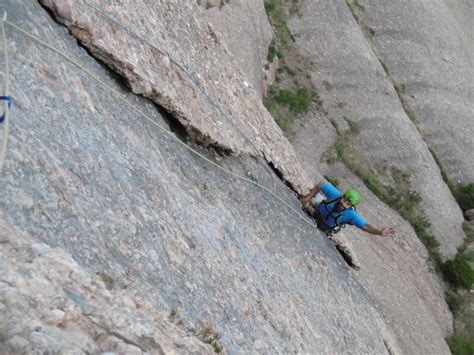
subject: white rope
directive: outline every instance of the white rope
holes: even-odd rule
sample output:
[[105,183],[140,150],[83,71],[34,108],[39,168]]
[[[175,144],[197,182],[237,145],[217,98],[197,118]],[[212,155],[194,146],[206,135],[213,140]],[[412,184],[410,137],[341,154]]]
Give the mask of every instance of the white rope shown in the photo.
[[[267,163],[264,154],[260,151],[249,137],[233,122],[216,102],[194,78],[185,67],[176,60],[166,51],[136,33],[129,28],[123,25],[113,18],[110,14],[91,4],[86,0],[80,0],[80,2],[88,7],[115,26],[127,33],[128,35],[155,50],[163,56],[167,56],[171,63],[172,63],[197,87],[198,91],[206,97],[211,105],[216,108],[224,119],[246,140],[247,140],[254,149],[256,153],[256,157]],[[293,196],[297,197],[298,195],[294,190],[285,184],[285,187]]]
[[[8,102],[4,99],[4,112],[3,133],[3,138],[2,147],[0,153],[0,175],[2,174],[7,145],[9,130],[9,107]],[[5,68],[5,83],[4,96],[9,96],[9,66],[7,48],[7,44],[4,24],[6,21],[7,13],[5,9],[3,16],[0,20],[1,26],[3,47]]]
[[259,187],[270,194],[283,205],[284,205],[299,216],[301,220],[312,226],[316,227],[315,224],[298,210],[293,207],[271,190],[265,186],[249,178],[242,176],[227,169],[209,159],[183,142],[170,131],[166,129],[156,122],[139,108],[126,99],[118,92],[96,76],[96,75],[82,65],[76,60],[52,46],[43,40],[8,21],[5,21],[5,23],[24,35],[48,48],[64,58],[73,64],[85,73],[119,100],[124,103],[141,116],[157,127],[172,139],[205,161],[228,174],[243,181],[250,183]]
[[264,158],[260,150],[255,145],[251,139],[234,123],[216,102],[195,79],[183,65],[176,60],[166,51],[160,48],[117,21],[110,15],[104,11],[84,0],[80,1],[111,23],[124,31],[133,38],[143,43],[159,52],[163,56],[165,56],[187,77],[208,100],[210,104],[216,108],[227,123],[231,125],[253,148],[257,157]]

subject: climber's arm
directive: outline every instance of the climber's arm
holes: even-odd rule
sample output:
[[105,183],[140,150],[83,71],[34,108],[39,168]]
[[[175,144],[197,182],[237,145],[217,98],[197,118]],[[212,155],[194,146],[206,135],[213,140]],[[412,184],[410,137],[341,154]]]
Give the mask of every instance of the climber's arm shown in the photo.
[[363,230],[370,234],[377,235],[385,237],[392,236],[396,233],[395,232],[394,228],[385,228],[379,229],[370,224],[367,223],[364,227]]
[[311,201],[318,192],[320,192],[321,188],[321,187],[324,183],[325,182],[320,182],[312,189],[310,191],[307,195],[300,199],[300,202],[305,206],[311,202]]

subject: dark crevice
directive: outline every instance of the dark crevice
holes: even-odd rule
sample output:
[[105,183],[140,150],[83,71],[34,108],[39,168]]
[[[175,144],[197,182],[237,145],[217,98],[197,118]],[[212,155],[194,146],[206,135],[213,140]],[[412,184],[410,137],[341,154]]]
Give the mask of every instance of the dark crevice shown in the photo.
[[275,166],[271,161],[267,161],[262,158],[259,159],[262,159],[271,170],[286,186],[289,190],[297,196],[299,196],[299,194],[289,182],[285,179],[283,175]]
[[354,263],[353,258],[350,251],[345,247],[339,244],[340,243],[335,243],[336,249],[341,255],[346,263],[352,268],[358,270],[359,268],[359,266]]
[[[125,93],[130,93],[137,97],[141,100],[145,100],[156,108],[161,117],[166,124],[168,129],[179,139],[184,142],[191,140],[204,146],[210,146],[218,150],[222,148],[216,144],[206,144],[199,141],[199,139],[192,139],[198,134],[193,134],[192,128],[188,129],[183,125],[168,111],[166,109],[150,99],[138,94],[134,94],[127,78],[118,73],[105,62],[98,57],[86,46],[78,39],[76,37],[70,29],[58,20],[52,11],[39,2],[41,7],[44,9],[54,23],[66,29],[69,35],[74,39],[78,46],[84,50],[90,58],[94,60],[102,69],[107,77]],[[228,154],[228,152],[223,148],[224,154]]]
[[[152,100],[141,95],[133,93],[131,87],[127,78],[121,75],[108,64],[102,60],[97,56],[76,37],[71,30],[57,19],[52,11],[39,2],[42,7],[53,21],[60,26],[66,28],[70,36],[76,41],[77,45],[85,51],[89,57],[93,59],[103,70],[106,76],[124,92],[133,94],[141,100],[146,100],[156,108],[169,129],[178,139],[187,144],[191,142],[195,143],[200,146],[205,148],[218,155],[228,157],[236,153],[214,141],[209,141],[208,137],[203,135],[191,126],[186,127],[169,111]],[[266,160],[262,157],[255,157],[262,160],[264,166],[268,165],[273,173],[281,180],[294,195],[298,196],[298,192],[294,188],[283,176],[282,172],[275,167],[273,163]]]

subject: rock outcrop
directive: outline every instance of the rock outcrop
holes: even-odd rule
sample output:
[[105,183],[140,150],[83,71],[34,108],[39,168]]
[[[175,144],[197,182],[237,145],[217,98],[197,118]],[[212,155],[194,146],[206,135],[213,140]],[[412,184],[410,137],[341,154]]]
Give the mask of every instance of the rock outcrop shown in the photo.
[[126,288],[103,272],[92,275],[77,263],[70,254],[59,248],[52,248],[31,238],[14,232],[0,221],[0,306],[2,314],[0,325],[2,336],[0,343],[0,354],[60,353],[86,353],[93,354],[106,353],[141,354],[145,352],[151,354],[189,353],[214,354],[213,349],[195,337],[187,335],[184,328],[175,325],[133,289]]
[[267,82],[265,78],[266,72],[264,68],[267,63],[267,59],[268,49],[273,36],[272,29],[268,21],[265,11],[263,1],[245,0],[224,1],[222,6],[213,6],[209,7],[209,4],[201,4],[206,8],[205,17],[214,27],[217,34],[223,35],[223,43],[225,43],[235,59],[237,64],[256,91],[261,96],[265,95]]
[[[342,164],[336,164],[323,173],[338,179],[342,190],[352,187],[358,188],[363,197],[363,203],[358,209],[358,213],[368,222],[380,227],[384,226],[396,228],[395,238],[384,238],[367,234],[353,227],[348,227],[338,236],[357,263],[358,271],[353,274],[379,304],[379,310],[397,338],[403,353],[428,353],[433,354],[450,353],[443,339],[452,333],[452,317],[444,300],[444,288],[442,282],[432,269],[433,266],[427,263],[428,255],[425,248],[410,225],[394,211],[381,203],[365,185]],[[317,162],[305,160],[307,165]]]
[[[2,244],[3,261],[13,264],[8,268],[20,281],[30,276],[34,285],[45,284],[45,292],[32,295],[39,300],[35,314],[49,315],[49,303],[41,299],[58,291],[57,299],[78,316],[70,326],[77,330],[82,340],[95,335],[95,329],[82,333],[87,324],[83,317],[93,317],[95,307],[111,312],[109,322],[114,323],[113,296],[116,291],[124,302],[128,295],[138,295],[143,304],[152,305],[154,311],[143,315],[129,299],[121,324],[129,322],[130,329],[120,328],[121,336],[148,349],[138,338],[152,328],[133,328],[142,317],[160,313],[165,319],[175,307],[185,330],[209,321],[222,336],[220,343],[228,352],[341,353],[346,351],[384,353],[388,347],[401,351],[396,339],[377,310],[377,305],[355,278],[332,244],[261,188],[233,178],[195,155],[137,114],[123,102],[128,100],[152,117],[156,122],[177,132],[172,136],[184,138],[172,119],[168,119],[149,101],[131,94],[114,75],[94,60],[38,3],[6,1],[10,21],[46,39],[122,94],[123,100],[117,100],[72,64],[7,26],[14,102],[7,161],[0,181],[3,190],[0,196],[1,223],[15,235],[26,234],[18,252]],[[265,162],[241,155],[238,159],[198,146],[193,147],[210,159],[241,175],[258,177],[260,183],[274,190],[290,205],[299,209],[299,203]],[[40,244],[44,257],[55,253],[69,264],[64,270],[76,268],[67,255],[69,252],[86,275],[78,283],[69,284],[65,275],[49,281],[42,278],[50,265],[49,273],[60,272],[61,263],[43,264],[44,259],[34,250],[31,259],[34,265],[43,265],[29,275],[21,275],[25,243],[46,243],[53,251]],[[92,298],[93,294],[80,286],[98,282],[97,288],[104,295],[103,284],[95,276],[97,272],[106,277],[106,284],[117,284],[109,300],[110,309],[102,303],[102,297]],[[18,325],[19,336],[28,342],[21,342],[26,348],[36,334],[27,325],[35,316],[24,312],[8,324]],[[13,296],[28,289],[14,280],[4,289],[12,290]],[[79,315],[81,300],[93,307],[92,316]],[[45,332],[63,335],[57,325],[49,325]],[[173,339],[180,332],[173,327],[169,336]],[[7,334],[9,345],[15,336],[14,331]],[[91,351],[97,344],[89,343]],[[58,317],[63,313],[51,312]]]
[[[431,191],[453,202],[415,125],[408,120],[389,81],[344,3],[303,2],[302,16],[291,23],[298,45],[314,62],[313,80],[321,89],[326,113],[318,112],[297,123],[293,138],[297,155],[262,106],[249,73],[237,68],[247,61],[236,57],[232,35],[218,33],[207,21],[219,11],[230,19],[248,2],[203,0],[187,2],[161,0],[142,7],[128,0],[102,7],[118,20],[165,49],[198,80],[280,173],[296,188],[303,191],[309,185],[301,175],[299,161],[314,181],[327,172],[362,190],[365,202],[360,214],[375,224],[395,226],[398,233],[395,239],[382,239],[351,232],[339,236],[357,259],[358,272],[348,266],[331,242],[270,194],[251,183],[237,179],[182,146],[183,141],[206,158],[239,175],[251,178],[271,189],[291,207],[301,209],[297,200],[266,162],[252,157],[255,151],[169,59],[105,21],[79,0],[43,0],[90,52],[78,46],[77,41],[36,2],[5,1],[10,21],[36,34],[74,58],[123,97],[120,101],[89,78],[83,71],[7,26],[14,103],[7,161],[0,182],[0,307],[6,316],[0,322],[2,341],[0,352],[63,351],[143,353],[206,353],[212,349],[197,339],[201,327],[206,324],[222,337],[218,342],[230,353],[450,353],[444,338],[451,333],[451,316],[443,299],[443,288],[424,260],[428,255],[407,222],[379,202],[348,169],[338,164],[331,167],[318,163],[337,136],[327,114],[345,127],[345,116],[358,122],[361,130],[359,149],[375,164],[394,164],[410,171],[415,186],[425,198]],[[442,220],[457,231],[458,209],[444,211]],[[250,23],[253,15],[262,14],[260,5],[253,3],[240,23]],[[460,241],[446,234],[446,256]],[[125,104],[126,100],[154,119],[152,124]],[[266,38],[255,49],[254,63],[261,59]],[[149,100],[131,93],[120,77],[136,92],[165,107],[166,112]],[[193,139],[222,148],[225,152],[193,143]],[[401,138],[389,133],[394,127],[401,128]],[[351,67],[343,67],[343,58],[352,58]],[[166,135],[156,124],[171,131]],[[255,26],[266,26],[263,18]]]
[[382,60],[386,63],[391,77],[403,90],[405,99],[412,111],[426,142],[435,153],[454,182],[466,184],[474,182],[474,42],[473,33],[474,3],[470,1],[425,0],[411,3],[403,1],[392,1],[381,7],[370,1],[358,1],[361,17],[374,32],[373,42]]
[[243,152],[256,156],[263,155],[297,191],[308,189],[309,184],[296,160],[293,149],[263,105],[261,97],[250,84],[210,23],[206,21],[203,11],[194,0],[185,2],[162,0],[140,6],[134,1],[125,1],[120,4],[107,6],[102,9],[122,25],[139,34],[163,52],[150,47],[106,19],[86,4],[90,2],[55,0],[42,0],[43,4],[54,12],[58,19],[66,24],[73,34],[95,55],[125,78],[135,93],[148,97],[172,114],[196,140],[222,148],[235,154]]
[[303,2],[300,10],[301,16],[292,17],[289,25],[296,39],[296,43],[302,54],[313,63],[312,81],[319,89],[327,115],[342,129],[348,128],[347,119],[356,123],[360,132],[353,140],[356,147],[369,164],[377,170],[383,182],[386,178],[385,171],[393,166],[410,174],[412,188],[420,194],[423,200],[420,207],[431,223],[433,232],[441,243],[440,251],[445,258],[453,257],[462,242],[464,234],[461,227],[463,219],[462,213],[441,176],[439,169],[418,129],[405,112],[393,84],[353,16],[344,0],[330,2]]

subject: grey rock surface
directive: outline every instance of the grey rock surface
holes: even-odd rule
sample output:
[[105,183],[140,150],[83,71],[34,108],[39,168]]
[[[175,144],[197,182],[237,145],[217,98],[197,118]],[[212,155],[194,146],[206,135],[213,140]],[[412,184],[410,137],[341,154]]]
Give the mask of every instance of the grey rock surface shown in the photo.
[[358,1],[363,8],[361,15],[376,34],[373,40],[394,81],[400,85],[404,85],[405,96],[419,123],[420,128],[428,145],[435,151],[443,166],[454,181],[466,184],[474,182],[474,29],[474,1],[426,0],[411,2],[397,0],[378,3],[367,1]]
[[325,162],[327,153],[334,150],[334,144],[337,138],[337,134],[335,129],[328,119],[320,111],[311,111],[296,121],[289,133],[289,139],[295,150],[298,159],[302,164],[306,173],[310,178],[313,183],[313,185],[322,180],[325,169]]
[[340,180],[340,189],[344,190],[354,187],[360,191],[363,199],[357,211],[366,221],[379,227],[392,227],[396,229],[396,236],[392,238],[384,238],[368,234],[353,227],[346,228],[340,236],[356,259],[360,268],[354,276],[364,285],[368,293],[375,298],[380,306],[379,310],[395,334],[403,353],[450,354],[449,350],[444,339],[452,333],[452,316],[444,299],[444,287],[442,281],[432,270],[433,266],[427,263],[428,253],[411,226],[393,210],[386,206],[355,176],[341,164],[336,164],[324,173]]
[[[377,309],[379,305],[364,289],[329,241],[266,192],[247,182],[235,179],[196,156],[171,137],[186,138],[179,126],[164,115],[149,101],[131,94],[117,77],[96,61],[57,23],[36,2],[5,2],[10,21],[36,34],[80,61],[84,66],[121,93],[123,100],[117,100],[73,65],[7,26],[14,101],[7,161],[1,178],[0,215],[3,230],[12,230],[7,236],[19,250],[2,245],[2,271],[7,270],[13,279],[2,284],[2,302],[13,303],[18,292],[25,292],[16,305],[35,311],[33,315],[12,309],[16,318],[9,320],[16,330],[8,333],[8,343],[25,348],[47,336],[52,338],[50,351],[80,340],[91,352],[116,346],[118,351],[140,351],[106,334],[99,344],[87,341],[95,334],[93,329],[85,333],[86,317],[92,317],[99,311],[109,323],[121,322],[120,334],[133,341],[153,328],[147,317],[160,313],[158,324],[175,307],[186,330],[208,320],[222,336],[222,344],[228,352],[298,353],[386,353],[388,348],[401,353],[400,344]],[[201,154],[240,175],[253,176],[296,209],[300,204],[263,160],[242,155],[238,158],[193,145]],[[127,99],[159,123],[175,132],[168,136],[124,104]],[[71,316],[71,327],[77,330],[68,340],[54,322],[64,315]],[[34,253],[25,259],[25,246],[40,242],[43,257]],[[30,320],[43,329],[43,313],[53,322],[38,335],[30,325]],[[66,303],[68,312],[49,310],[50,299]],[[136,310],[131,294],[150,307],[150,312]],[[120,295],[118,304],[127,303],[120,318],[112,295]],[[98,295],[87,289],[95,281]],[[180,330],[173,327],[170,336],[173,340]],[[35,288],[22,284],[29,277]],[[151,326],[146,329],[139,328],[142,321]],[[185,346],[198,348],[194,340]],[[97,282],[96,273],[104,283]]]
[[324,103],[324,107],[330,117],[343,129],[347,128],[346,118],[352,120],[358,125],[360,132],[354,139],[356,147],[384,181],[384,170],[393,166],[410,173],[412,188],[421,195],[423,202],[420,207],[432,225],[432,231],[441,243],[440,251],[445,258],[453,257],[464,236],[461,226],[463,218],[461,211],[441,177],[439,169],[417,129],[405,112],[395,91],[391,79],[387,77],[382,66],[352,15],[344,0],[330,2],[303,2],[300,10],[301,16],[294,16],[288,24],[296,39],[296,43],[302,54],[312,61],[313,67],[312,79],[316,87],[320,89],[320,95]]
[[151,304],[138,295],[134,289],[109,288],[100,276],[92,274],[76,262],[70,254],[59,248],[53,248],[30,237],[14,232],[0,221],[2,237],[6,239],[0,245],[0,299],[2,339],[0,343],[0,354],[58,353],[79,354],[121,353],[126,354],[168,354],[187,353],[214,354],[213,349],[195,337],[186,335],[185,329],[172,323]]
[[[304,191],[309,185],[297,161],[292,147],[263,105],[261,97],[250,84],[231,54],[205,17],[204,10],[194,1],[185,2],[164,0],[138,5],[134,0],[103,6],[103,10],[121,24],[144,36],[150,42],[169,55],[157,51],[144,44],[109,22],[81,1],[42,0],[88,49],[127,80],[134,92],[150,98],[177,118],[194,139],[217,146],[236,154],[243,152],[255,155],[263,155],[297,191]],[[200,87],[209,95],[225,114],[221,113],[175,63],[186,69]]]
[[257,93],[262,97],[266,93],[267,85],[265,78],[266,73],[264,67],[267,61],[268,48],[273,36],[272,29],[268,21],[265,11],[263,1],[245,0],[228,1],[221,6],[208,7],[208,9],[205,13],[205,17],[214,27],[215,31],[222,35],[223,41],[231,52],[237,64]]
[[[363,193],[364,201],[362,212],[365,218],[378,225],[394,226],[397,230],[397,237],[392,240],[382,239],[359,232],[352,228],[334,237],[339,247],[349,253],[355,266],[361,271],[353,273],[366,288],[369,294],[377,299],[381,313],[394,330],[403,353],[417,353],[448,354],[449,350],[443,338],[452,333],[452,317],[444,300],[443,287],[442,282],[431,272],[426,262],[427,252],[410,225],[394,211],[386,207],[379,207],[384,204],[376,198],[353,174],[342,166],[330,167],[324,163],[328,151],[332,149],[337,138],[335,129],[324,114],[319,111],[311,111],[295,122],[289,135],[298,159],[313,182],[322,180],[323,173],[333,177],[339,177],[343,182],[342,187],[355,186]],[[240,46],[233,42],[228,49],[238,52]],[[247,26],[240,18],[242,25],[233,25],[232,29]],[[222,13],[222,9],[212,8],[215,14]]]

